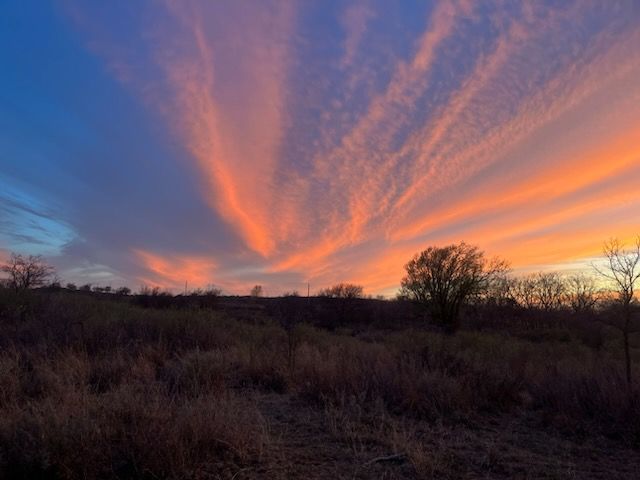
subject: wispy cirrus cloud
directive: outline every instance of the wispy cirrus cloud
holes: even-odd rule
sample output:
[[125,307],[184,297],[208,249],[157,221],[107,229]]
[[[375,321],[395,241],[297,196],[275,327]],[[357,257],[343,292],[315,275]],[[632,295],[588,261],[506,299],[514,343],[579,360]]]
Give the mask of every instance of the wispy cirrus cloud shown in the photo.
[[68,224],[60,218],[60,212],[54,207],[48,205],[34,193],[27,192],[10,184],[0,176],[0,243],[5,249],[36,254],[57,255],[65,244],[75,238],[76,234]]
[[[174,105],[166,110],[168,121],[184,140],[187,150],[193,155],[204,178],[202,189],[211,206],[227,221],[236,227],[248,246],[262,255],[272,253],[277,240],[271,220],[276,207],[271,187],[278,162],[278,150],[286,117],[284,86],[288,64],[288,45],[284,41],[290,32],[294,14],[292,6],[286,3],[279,3],[255,9],[241,4],[222,10],[210,4],[192,4],[192,10],[179,3],[171,3],[171,11],[183,23],[185,35],[176,50],[169,55],[162,50],[175,48],[175,44],[163,45],[160,38],[159,62],[166,74]],[[226,33],[238,28],[243,32],[241,37],[218,36],[217,28]],[[208,17],[213,25],[206,23]]]

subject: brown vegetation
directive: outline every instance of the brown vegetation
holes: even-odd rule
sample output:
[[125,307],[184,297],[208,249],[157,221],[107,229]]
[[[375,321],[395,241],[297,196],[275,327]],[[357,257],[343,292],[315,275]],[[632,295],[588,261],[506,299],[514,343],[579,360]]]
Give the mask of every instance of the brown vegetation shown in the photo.
[[[141,307],[138,298],[65,290],[18,292],[0,289],[0,478],[398,478],[563,478],[571,470],[576,478],[626,478],[640,462],[640,390],[625,388],[624,360],[608,330],[601,331],[602,344],[596,348],[589,342],[588,325],[569,321],[556,328],[530,331],[512,310],[510,327],[497,330],[481,319],[491,317],[488,311],[468,312],[456,337],[432,331],[419,324],[383,315],[376,324],[343,326],[332,332],[312,326],[337,299],[285,298],[254,301],[218,298],[215,306]],[[358,309],[403,303],[356,299]],[[638,351],[631,347],[632,362],[638,362]],[[506,318],[505,310],[489,310]]]

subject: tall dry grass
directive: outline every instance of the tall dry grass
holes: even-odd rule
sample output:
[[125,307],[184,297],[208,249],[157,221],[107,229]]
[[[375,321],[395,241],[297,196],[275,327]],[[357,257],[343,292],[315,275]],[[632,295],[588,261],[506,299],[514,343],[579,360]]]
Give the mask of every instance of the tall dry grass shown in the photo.
[[[352,440],[355,449],[367,427],[371,436],[390,439],[392,445],[401,445],[424,471],[438,472],[448,461],[445,453],[430,457],[413,441],[410,430],[397,427],[408,417],[438,423],[443,421],[467,422],[481,416],[530,415],[543,428],[552,428],[570,436],[605,435],[631,446],[640,446],[640,394],[638,389],[626,390],[619,349],[611,342],[594,349],[577,334],[567,338],[532,341],[498,333],[463,331],[453,337],[421,330],[347,332],[329,332],[306,325],[283,329],[277,319],[254,317],[252,321],[239,321],[212,310],[155,310],[80,294],[34,292],[19,298],[6,291],[0,292],[0,478],[230,478],[243,467],[264,461],[272,439],[257,398],[264,392],[288,393],[324,410],[330,426]],[[292,362],[292,334],[295,358]]]

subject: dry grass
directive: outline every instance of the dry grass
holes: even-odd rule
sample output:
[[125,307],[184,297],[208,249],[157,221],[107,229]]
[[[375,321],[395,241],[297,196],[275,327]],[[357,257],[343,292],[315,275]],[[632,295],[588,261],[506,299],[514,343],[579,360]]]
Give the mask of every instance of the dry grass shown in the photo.
[[[323,439],[321,448],[340,448],[326,455],[342,458],[340,468],[350,464],[349,478],[454,478],[471,473],[484,477],[565,478],[576,467],[575,452],[560,458],[556,452],[514,446],[543,434],[576,445],[606,436],[606,448],[634,453],[640,444],[640,393],[625,388],[619,351],[612,344],[594,349],[577,340],[534,342],[496,333],[462,332],[453,337],[414,329],[396,332],[331,333],[304,325],[295,328],[295,359],[291,358],[291,333],[263,315],[251,322],[235,320],[213,310],[156,310],[80,295],[38,293],[21,299],[0,291],[0,478],[286,478],[301,472],[293,459],[314,439],[310,433],[292,447],[287,445],[310,424]],[[540,462],[531,476],[518,476],[517,464],[526,460]],[[289,415],[309,414],[309,422],[295,424]],[[273,404],[294,398],[275,415]],[[339,469],[325,475],[340,479]],[[276,397],[267,409],[264,399]],[[547,455],[555,461],[543,464]]]

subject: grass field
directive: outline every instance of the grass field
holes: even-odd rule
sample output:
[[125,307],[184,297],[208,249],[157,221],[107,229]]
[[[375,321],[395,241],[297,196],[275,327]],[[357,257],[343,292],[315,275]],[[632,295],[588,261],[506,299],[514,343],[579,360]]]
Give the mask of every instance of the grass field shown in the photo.
[[580,321],[532,328],[477,328],[468,322],[456,335],[446,335],[417,321],[349,325],[331,329],[277,317],[288,313],[252,299],[235,299],[235,308],[144,308],[132,297],[41,291],[18,293],[0,290],[0,478],[56,479],[101,478],[247,479],[252,478],[550,478],[636,478],[640,469],[640,378],[636,375],[640,352],[634,342],[634,387],[627,389],[620,341],[614,331],[598,330],[598,341]]

